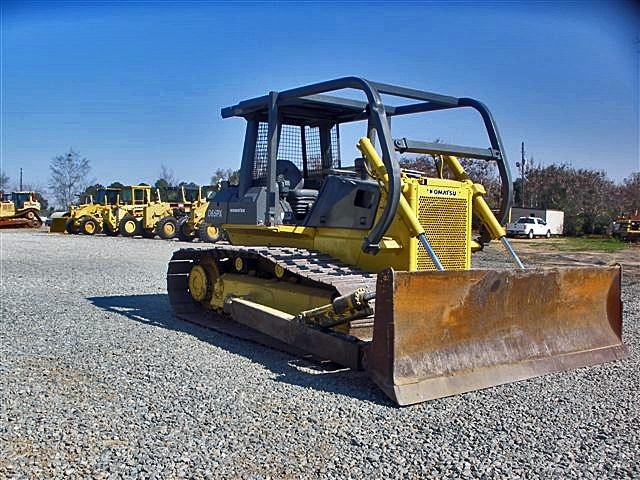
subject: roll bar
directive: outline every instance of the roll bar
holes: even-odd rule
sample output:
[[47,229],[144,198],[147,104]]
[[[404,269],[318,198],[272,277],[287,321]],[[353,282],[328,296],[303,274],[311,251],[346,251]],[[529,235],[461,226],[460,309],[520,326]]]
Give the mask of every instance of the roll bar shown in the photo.
[[[451,155],[496,161],[501,179],[502,200],[497,217],[502,224],[506,222],[513,192],[510,173],[501,139],[494,120],[486,105],[471,98],[459,98],[398,86],[370,81],[360,77],[350,76],[291,89],[244,101],[234,106],[223,108],[221,112],[223,119],[238,115],[252,121],[258,118],[269,123],[269,132],[275,135],[276,125],[289,122],[303,124],[312,124],[314,119],[330,119],[337,123],[367,119],[369,123],[369,136],[372,141],[377,136],[383,164],[389,175],[387,202],[379,219],[364,240],[362,247],[364,252],[376,254],[380,248],[379,243],[389,228],[397,212],[401,193],[401,170],[395,152],[423,153]],[[402,139],[393,139],[388,117],[464,107],[472,108],[481,115],[491,146],[485,149]],[[329,96],[324,94],[345,89],[361,90],[366,97],[366,102]],[[394,107],[382,103],[381,95],[389,95],[418,102]],[[272,143],[269,154],[270,161],[275,162],[278,147]]]

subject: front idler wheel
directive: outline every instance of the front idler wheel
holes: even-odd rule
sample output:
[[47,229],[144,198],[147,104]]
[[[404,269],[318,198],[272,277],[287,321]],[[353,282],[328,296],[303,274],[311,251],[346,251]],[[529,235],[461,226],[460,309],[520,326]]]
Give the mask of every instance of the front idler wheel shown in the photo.
[[212,303],[212,298],[215,296],[217,300],[215,303],[222,305],[222,298],[223,290],[222,281],[217,267],[212,258],[204,258],[201,262],[193,266],[189,272],[188,283],[189,291],[192,298],[196,301],[203,304],[208,304]]

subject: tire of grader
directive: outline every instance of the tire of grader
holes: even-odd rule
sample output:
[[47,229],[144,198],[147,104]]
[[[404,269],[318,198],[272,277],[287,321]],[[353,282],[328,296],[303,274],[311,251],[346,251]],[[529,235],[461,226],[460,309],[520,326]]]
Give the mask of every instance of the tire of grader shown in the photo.
[[198,238],[203,242],[214,243],[222,239],[222,235],[221,230],[217,227],[211,224],[207,224],[203,222],[200,226],[198,230]]
[[114,237],[119,235],[118,229],[114,230],[112,230],[105,222],[103,229],[104,233],[108,236]]
[[71,218],[69,218],[66,223],[65,226],[65,230],[70,234],[77,234],[78,232],[74,224],[74,220]]
[[167,240],[172,239],[176,236],[177,232],[177,220],[172,216],[161,219],[158,223],[156,229],[157,234],[163,239]]
[[122,219],[119,224],[119,231],[122,236],[133,237],[141,234],[141,230],[140,225],[136,218],[130,215],[125,215]]
[[189,232],[187,229],[187,223],[189,219],[185,216],[178,220],[177,227],[177,235],[180,241],[191,242],[196,238],[195,232]]
[[81,220],[79,228],[80,232],[86,235],[93,235],[99,232],[100,228],[97,221],[90,217],[85,217]]

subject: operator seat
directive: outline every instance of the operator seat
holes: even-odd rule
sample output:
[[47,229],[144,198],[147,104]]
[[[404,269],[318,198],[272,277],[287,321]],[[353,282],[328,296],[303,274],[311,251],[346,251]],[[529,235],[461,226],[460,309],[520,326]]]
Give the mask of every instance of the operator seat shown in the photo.
[[303,188],[304,184],[304,179],[300,170],[293,162],[286,160],[278,160],[276,163],[276,176],[289,182],[289,190],[286,196],[286,199],[290,205],[296,220],[303,221],[309,211],[310,212],[318,197],[318,190],[312,189],[307,189]]

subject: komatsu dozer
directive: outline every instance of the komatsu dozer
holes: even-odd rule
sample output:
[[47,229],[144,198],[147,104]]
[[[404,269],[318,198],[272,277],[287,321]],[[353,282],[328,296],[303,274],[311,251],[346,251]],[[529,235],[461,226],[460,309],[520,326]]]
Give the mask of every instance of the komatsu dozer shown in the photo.
[[39,215],[41,206],[36,197],[36,193],[31,191],[20,191],[7,194],[0,192],[0,228],[37,228],[41,227],[43,222]]
[[[491,112],[482,102],[469,98],[459,98],[348,77],[256,97],[222,110],[222,118],[240,117],[247,121],[239,184],[222,189],[209,203],[206,221],[225,230],[230,244],[175,251],[167,270],[168,295],[175,314],[184,319],[255,339],[272,338],[310,356],[367,371],[374,382],[397,404],[406,405],[555,372],[624,358],[628,353],[622,342],[621,267],[525,268],[508,241],[503,227],[512,196],[512,184],[503,146]],[[433,112],[464,108],[477,112],[490,143],[486,148],[463,146],[410,138],[424,133],[426,122],[401,132],[409,117],[420,120]],[[458,158],[494,162],[501,179],[501,200],[495,215],[486,203],[484,187],[470,179]],[[514,267],[507,269],[472,269],[471,255],[490,237],[501,242]],[[440,160],[436,178],[399,168],[398,155],[430,155]],[[474,239],[471,222],[474,214],[488,232]],[[353,165],[342,165],[341,145],[349,147]],[[356,131],[359,125],[363,132],[350,141],[343,133]]]

